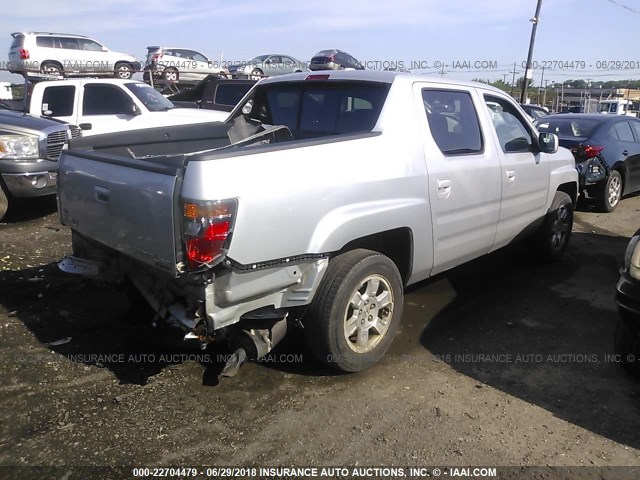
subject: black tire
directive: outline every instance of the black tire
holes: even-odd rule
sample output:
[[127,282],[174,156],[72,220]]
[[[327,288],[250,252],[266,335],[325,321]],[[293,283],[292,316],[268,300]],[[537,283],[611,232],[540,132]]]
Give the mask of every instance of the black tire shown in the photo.
[[[330,367],[347,372],[361,371],[377,363],[389,348],[396,334],[401,319],[403,302],[403,283],[396,265],[386,256],[369,250],[357,249],[340,255],[330,260],[327,271],[303,320],[306,342],[316,358]],[[347,318],[352,319],[351,326],[356,328],[351,334],[347,334]],[[383,300],[386,291],[389,302],[381,307],[375,303]],[[355,297],[359,298],[359,310],[350,300]],[[374,295],[366,291],[367,287],[375,289]],[[367,345],[357,345],[361,338]],[[369,334],[373,329],[374,335]]]
[[637,332],[634,334],[630,331],[625,321],[626,316],[630,314],[620,309],[619,318],[616,327],[614,339],[614,353],[619,356],[619,359],[623,367],[630,373],[636,376],[640,377],[640,340]]
[[558,261],[562,256],[568,245],[572,231],[574,210],[572,198],[565,192],[557,191],[555,195],[549,210],[545,217],[543,224],[535,235],[533,243],[541,259],[548,262]]
[[8,195],[4,190],[4,189],[0,183],[0,221],[3,219],[8,209],[9,202]]
[[130,64],[126,63],[119,63],[115,65],[114,73],[114,77],[119,79],[128,80],[132,78],[133,74],[133,68]]
[[170,68],[165,68],[162,74],[162,79],[172,82],[177,83],[179,80],[179,74],[178,70],[172,67],[168,67]]
[[600,193],[598,201],[600,210],[604,212],[612,212],[617,206],[622,196],[623,188],[623,183],[621,174],[615,170],[612,169]]
[[63,76],[63,69],[61,65],[56,62],[48,61],[42,62],[42,64],[40,69],[41,73],[54,76]]

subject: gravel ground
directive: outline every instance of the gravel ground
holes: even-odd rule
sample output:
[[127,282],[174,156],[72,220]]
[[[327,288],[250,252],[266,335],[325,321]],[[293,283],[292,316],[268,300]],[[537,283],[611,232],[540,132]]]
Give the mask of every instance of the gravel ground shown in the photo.
[[[316,364],[305,349],[299,335],[293,334],[265,361],[244,366],[236,378],[218,379],[225,350],[192,351],[170,344],[166,336],[135,325],[125,297],[114,289],[60,273],[55,264],[70,248],[70,231],[59,225],[54,201],[29,202],[0,225],[0,466],[237,465],[337,465],[640,466],[640,382],[628,376],[610,356],[617,317],[614,296],[617,273],[628,239],[640,225],[640,197],[625,199],[613,214],[577,212],[572,243],[563,261],[553,265],[538,265],[521,245],[512,246],[408,289],[401,329],[387,357],[376,367],[358,374],[339,375]],[[3,469],[0,477],[27,478],[17,469]]]

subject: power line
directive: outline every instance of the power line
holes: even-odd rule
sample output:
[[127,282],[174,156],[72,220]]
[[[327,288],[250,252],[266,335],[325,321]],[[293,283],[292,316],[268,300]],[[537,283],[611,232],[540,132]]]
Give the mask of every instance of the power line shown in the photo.
[[634,13],[639,14],[640,14],[640,10],[635,9],[619,2],[615,0],[607,0],[608,2],[618,6]]

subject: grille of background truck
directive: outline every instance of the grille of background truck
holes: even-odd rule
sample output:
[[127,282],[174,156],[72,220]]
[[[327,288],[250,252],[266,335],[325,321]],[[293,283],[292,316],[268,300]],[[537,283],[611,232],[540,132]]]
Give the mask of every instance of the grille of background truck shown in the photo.
[[67,132],[66,130],[67,129],[52,133],[47,136],[47,148],[46,155],[47,159],[57,161],[59,157],[64,145],[67,140]]

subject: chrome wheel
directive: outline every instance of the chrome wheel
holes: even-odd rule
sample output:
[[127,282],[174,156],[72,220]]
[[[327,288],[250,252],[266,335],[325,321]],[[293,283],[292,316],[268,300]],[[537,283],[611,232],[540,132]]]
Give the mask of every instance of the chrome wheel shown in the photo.
[[178,79],[178,72],[174,70],[169,70],[164,72],[164,76],[165,80],[173,82],[176,82]]
[[609,204],[612,208],[616,206],[619,201],[621,197],[622,189],[622,184],[621,179],[617,176],[612,176],[609,182],[608,196],[608,200]]
[[119,65],[116,69],[116,77],[122,79],[127,80],[131,78],[132,76],[132,70],[130,66],[123,64],[124,65]]
[[553,248],[562,248],[566,242],[571,229],[569,212],[566,205],[561,205],[556,212],[556,217],[553,222],[552,229],[552,234],[551,241]]
[[384,337],[390,325],[393,313],[394,301],[393,289],[388,281],[380,275],[369,275],[352,294],[345,312],[344,321],[344,335],[350,349],[357,353],[366,353],[372,350]]

